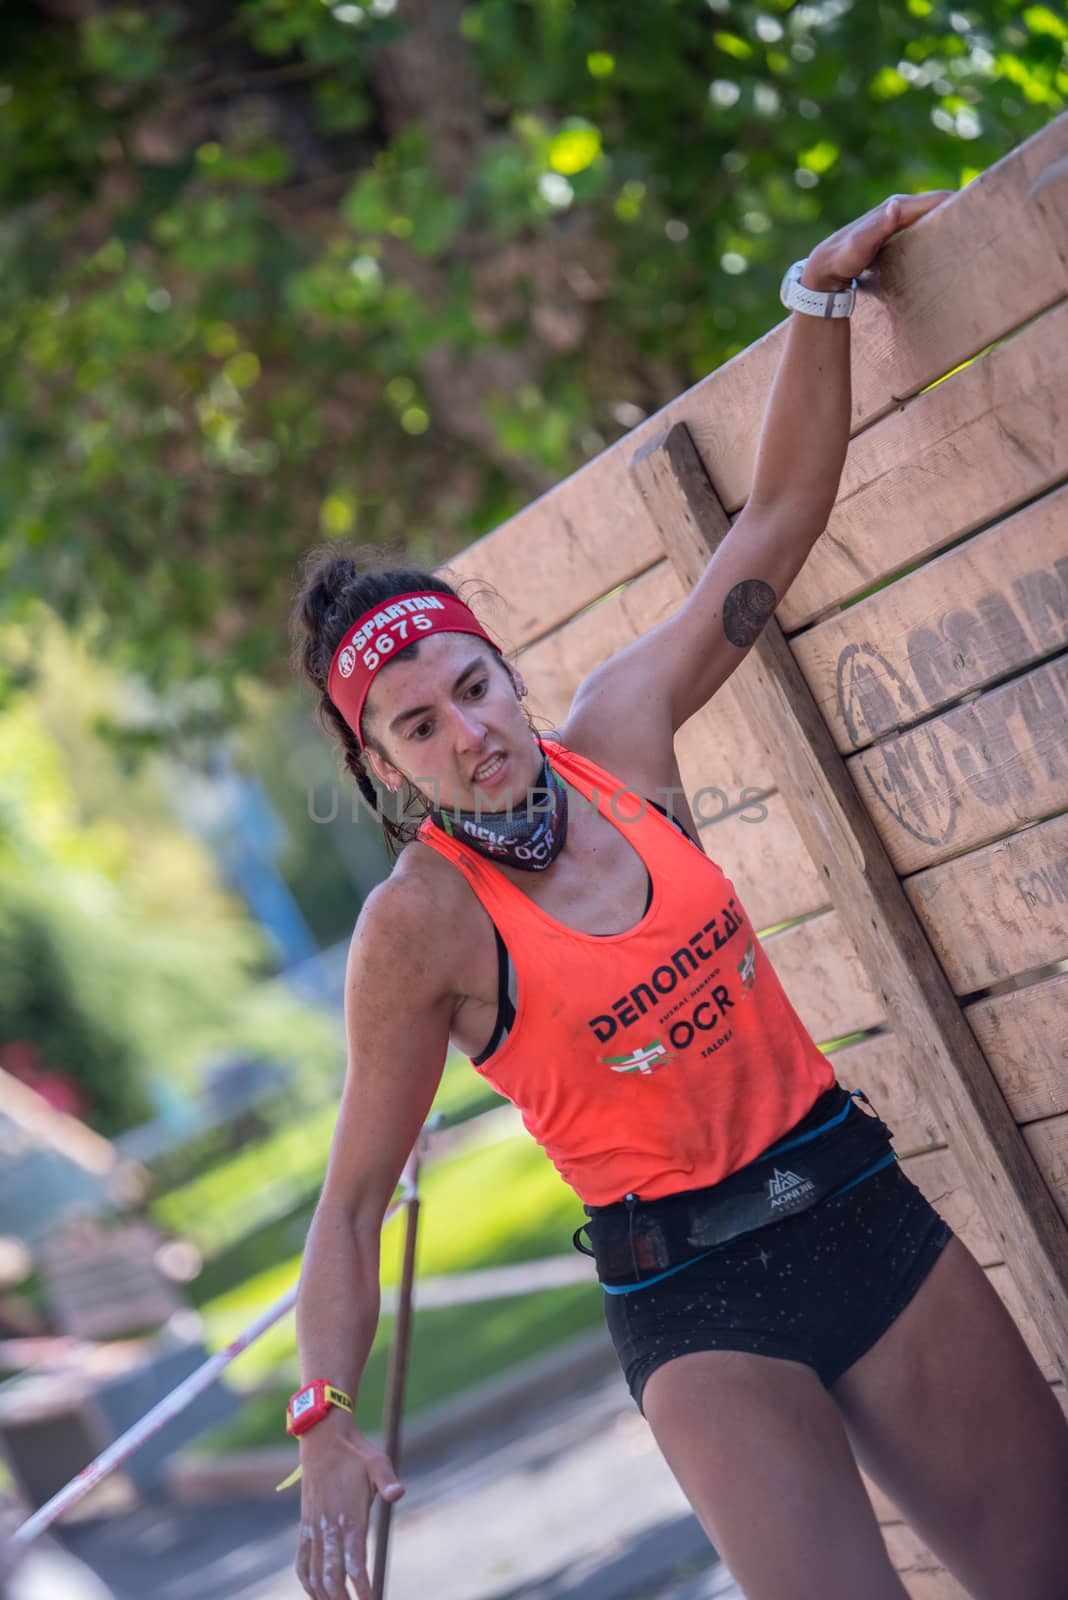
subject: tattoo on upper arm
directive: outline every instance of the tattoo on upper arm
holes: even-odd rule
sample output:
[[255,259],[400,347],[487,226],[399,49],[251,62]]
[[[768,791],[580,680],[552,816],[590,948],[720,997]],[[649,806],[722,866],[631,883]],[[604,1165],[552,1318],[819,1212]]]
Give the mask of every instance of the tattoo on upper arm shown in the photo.
[[777,601],[773,588],[761,579],[747,579],[735,585],[728,593],[724,601],[722,617],[724,631],[728,641],[738,647],[745,648],[753,644],[774,611]]

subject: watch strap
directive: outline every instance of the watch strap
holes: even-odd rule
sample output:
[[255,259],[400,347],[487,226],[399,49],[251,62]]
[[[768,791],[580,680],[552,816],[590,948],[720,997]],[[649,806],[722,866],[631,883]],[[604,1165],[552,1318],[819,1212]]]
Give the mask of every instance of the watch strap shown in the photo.
[[825,319],[846,317],[852,314],[855,303],[857,280],[853,279],[851,285],[843,291],[826,292],[809,289],[800,281],[807,264],[807,258],[793,264],[785,274],[780,291],[781,302],[789,309]]

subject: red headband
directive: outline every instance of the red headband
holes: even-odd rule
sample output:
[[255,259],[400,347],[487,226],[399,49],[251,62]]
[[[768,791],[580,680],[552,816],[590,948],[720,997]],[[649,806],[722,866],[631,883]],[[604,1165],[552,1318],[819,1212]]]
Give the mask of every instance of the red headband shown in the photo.
[[334,655],[328,676],[328,695],[357,737],[362,749],[364,743],[360,725],[366,697],[377,672],[401,651],[431,633],[456,632],[474,634],[499,650],[467,605],[454,596],[434,591],[406,594],[364,614],[347,630]]

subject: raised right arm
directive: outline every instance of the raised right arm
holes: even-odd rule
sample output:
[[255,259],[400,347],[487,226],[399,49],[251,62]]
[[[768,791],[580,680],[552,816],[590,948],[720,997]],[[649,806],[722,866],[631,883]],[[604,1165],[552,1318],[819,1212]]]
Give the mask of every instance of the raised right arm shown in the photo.
[[[355,1397],[376,1329],[379,1312],[379,1245],[383,1215],[437,1090],[446,1057],[454,999],[442,950],[439,915],[423,887],[410,876],[397,873],[374,891],[361,912],[350,947],[345,996],[348,1065],[322,1193],[308,1232],[297,1302],[297,1335],[302,1383],[321,1377]],[[301,1437],[302,1517],[297,1572],[309,1596],[343,1596],[345,1571],[354,1579],[358,1600],[371,1600],[365,1560],[367,1517],[375,1489],[383,1493],[397,1480],[391,1464],[339,1409]]]

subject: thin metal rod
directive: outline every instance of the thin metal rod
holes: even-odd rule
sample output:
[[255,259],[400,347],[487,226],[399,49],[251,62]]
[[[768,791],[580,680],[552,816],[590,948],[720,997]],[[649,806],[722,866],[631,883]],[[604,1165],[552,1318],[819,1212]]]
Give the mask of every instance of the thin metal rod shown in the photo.
[[[104,1478],[212,1384],[227,1365],[259,1339],[266,1330],[292,1310],[296,1301],[298,1287],[295,1283],[282,1297],[221,1351],[215,1353],[120,1436],[17,1528],[11,1536],[11,1542],[18,1544],[28,1543],[42,1534],[61,1514],[79,1501]],[[402,1196],[388,1207],[383,1219],[383,1224],[395,1215],[405,1201],[414,1193],[418,1166],[418,1152],[414,1149],[401,1176]]]
[[[419,1158],[417,1149],[413,1175],[413,1190],[406,1202],[406,1230],[402,1272],[388,1372],[382,1447],[399,1474],[400,1468],[401,1430],[410,1347],[417,1233],[420,1204],[418,1195]],[[372,1588],[375,1600],[384,1600],[392,1503],[379,1497],[375,1517],[375,1551]]]

